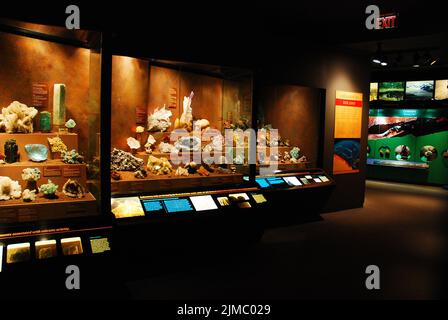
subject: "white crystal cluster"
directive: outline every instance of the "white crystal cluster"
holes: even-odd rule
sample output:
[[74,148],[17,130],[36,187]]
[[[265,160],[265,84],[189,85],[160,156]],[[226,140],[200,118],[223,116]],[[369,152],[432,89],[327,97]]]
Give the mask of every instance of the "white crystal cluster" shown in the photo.
[[0,115],[0,132],[13,133],[33,133],[33,119],[38,114],[38,110],[32,107],[28,107],[28,106],[17,101],[13,101],[8,107],[2,109],[2,113]]

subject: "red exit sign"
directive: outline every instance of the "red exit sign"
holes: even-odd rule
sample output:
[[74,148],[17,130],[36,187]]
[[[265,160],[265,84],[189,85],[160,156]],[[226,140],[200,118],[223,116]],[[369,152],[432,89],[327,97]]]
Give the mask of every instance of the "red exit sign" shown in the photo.
[[387,15],[383,15],[377,19],[377,23],[378,29],[392,29],[397,27],[397,15],[395,14],[389,14]]

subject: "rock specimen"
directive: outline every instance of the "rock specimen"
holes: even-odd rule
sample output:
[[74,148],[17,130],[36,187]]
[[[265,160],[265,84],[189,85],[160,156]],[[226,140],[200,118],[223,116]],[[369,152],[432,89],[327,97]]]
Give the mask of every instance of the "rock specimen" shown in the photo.
[[37,182],[41,177],[41,173],[39,169],[37,168],[27,168],[22,170],[22,179],[27,182],[27,186],[26,187],[29,191],[33,191],[38,192]]
[[72,179],[68,179],[66,183],[64,185],[62,189],[62,191],[66,196],[74,198],[83,198],[85,194],[85,191],[81,184],[80,184],[75,180]]
[[168,160],[167,158],[157,158],[153,156],[149,156],[147,166],[148,170],[153,174],[160,175],[166,175],[171,173],[173,169],[171,164]]
[[134,156],[130,153],[119,149],[114,148],[111,154],[111,170],[116,171],[130,171],[134,172],[140,169],[144,166],[144,161]]
[[161,142],[159,146],[159,151],[162,153],[178,153],[179,151],[176,147],[168,143],[162,142]]
[[198,169],[197,173],[201,176],[209,176],[210,174],[211,173],[202,166]]
[[7,139],[4,146],[5,160],[6,163],[14,163],[19,161],[20,157],[18,151],[18,146],[15,139]]
[[13,199],[17,199],[21,197],[21,187],[18,181],[14,181],[8,177],[0,177],[0,201],[10,200]]
[[139,170],[134,173],[134,177],[138,179],[145,179],[147,177],[147,173],[146,170],[142,169],[140,170]]
[[65,124],[65,127],[69,129],[73,129],[75,128],[77,124],[76,123],[73,119],[69,119]]
[[48,156],[48,149],[45,145],[39,144],[28,144],[26,145],[25,146],[25,150],[29,159],[34,162],[42,162],[47,160]]
[[300,158],[300,154],[301,150],[297,147],[294,147],[290,152],[291,157],[298,160]]
[[176,176],[189,176],[189,174],[188,169],[182,167],[178,167],[175,173]]
[[148,118],[148,131],[151,132],[165,132],[171,125],[170,119],[172,115],[171,111],[165,109],[165,105],[161,108],[156,108],[153,114],[149,115]]
[[53,138],[48,138],[48,141],[50,146],[51,152],[56,153],[58,153],[63,151],[67,151],[68,148],[59,136],[57,136]]
[[232,172],[231,170],[227,168],[226,168],[221,167],[217,168],[216,172],[220,174],[231,174]]
[[210,122],[206,119],[201,119],[194,122],[194,128],[196,129],[203,130],[209,127],[210,126]]
[[65,98],[66,88],[65,84],[54,84],[53,105],[53,124],[57,126],[63,126],[65,123]]
[[286,150],[283,155],[283,161],[287,162],[291,160],[291,156]]
[[183,128],[188,129],[190,132],[192,128],[193,115],[192,114],[192,107],[191,107],[193,96],[194,98],[194,93],[192,90],[189,97],[184,97],[183,104],[183,112],[180,118],[181,119],[176,119],[175,124],[175,128]]
[[186,168],[190,174],[195,174],[199,168],[199,167],[195,162],[191,162],[189,163],[185,166],[185,170]]
[[29,189],[25,189],[22,194],[22,198],[24,202],[30,202],[35,201],[36,197],[36,192],[35,190],[31,191]]
[[136,151],[136,150],[140,149],[141,145],[139,141],[132,137],[130,137],[127,139],[127,143],[130,148],[132,151]]
[[15,101],[6,108],[3,108],[0,117],[0,132],[13,133],[33,133],[33,120],[38,112],[35,108],[26,106],[25,104],[21,104],[20,102]]
[[51,113],[47,111],[44,111],[40,113],[40,130],[43,132],[50,132],[51,130]]
[[234,163],[237,165],[243,165],[244,163],[244,155],[240,154],[238,154],[234,159]]
[[144,133],[145,129],[143,126],[137,126],[136,129],[136,133],[139,134]]
[[67,164],[79,164],[84,163],[84,157],[80,155],[79,154],[76,150],[72,149],[74,150],[68,151],[62,151],[61,153],[62,161]]
[[149,135],[147,141],[147,143],[145,145],[145,149],[146,153],[151,154],[153,151],[154,147],[156,143],[156,142],[155,138],[151,135]]
[[119,172],[116,171],[112,171],[111,174],[111,179],[117,181],[121,180],[121,176]]
[[181,137],[174,145],[174,146],[177,150],[186,151],[190,151],[197,152],[201,150],[201,140],[199,137],[193,136],[189,136],[185,137]]
[[44,184],[39,187],[39,192],[43,193],[46,198],[50,199],[54,199],[56,196],[56,192],[58,188],[58,185],[56,185],[49,179],[47,184]]

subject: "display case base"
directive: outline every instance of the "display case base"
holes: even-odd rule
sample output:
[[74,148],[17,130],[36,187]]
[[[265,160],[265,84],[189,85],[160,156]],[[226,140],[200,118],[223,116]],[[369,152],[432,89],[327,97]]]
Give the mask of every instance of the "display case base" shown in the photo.
[[27,203],[22,200],[24,199],[17,199],[5,201],[0,201],[0,223],[12,223],[29,222],[41,220],[48,220],[74,218],[86,216],[97,215],[98,213],[96,200],[91,193],[87,193],[84,198],[79,199],[66,196],[61,192],[57,192],[57,199],[48,199],[43,196],[43,194],[38,194],[35,201]]
[[161,192],[173,190],[196,188],[219,186],[239,184],[243,182],[243,174],[224,174],[210,173],[209,177],[204,177],[197,175],[184,176],[164,175],[152,175],[145,179],[137,179],[132,172],[119,172],[123,180],[117,181],[112,181],[111,184],[112,192],[115,193],[127,194],[132,193],[144,193]]

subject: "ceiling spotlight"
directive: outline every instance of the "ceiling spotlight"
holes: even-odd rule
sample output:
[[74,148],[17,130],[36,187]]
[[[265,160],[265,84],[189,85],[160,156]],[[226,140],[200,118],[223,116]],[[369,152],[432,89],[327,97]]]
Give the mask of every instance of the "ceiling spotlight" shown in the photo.
[[372,58],[372,62],[376,64],[381,64],[382,60],[381,62],[381,43],[378,43],[377,46],[377,50],[375,54],[374,54]]
[[381,66],[387,66],[388,64],[388,59],[385,55],[382,59],[381,64]]
[[432,59],[432,62],[431,60],[430,64],[432,67],[436,62],[437,64],[437,59]]
[[420,67],[420,56],[417,51],[414,55],[414,58],[413,67],[417,68]]

